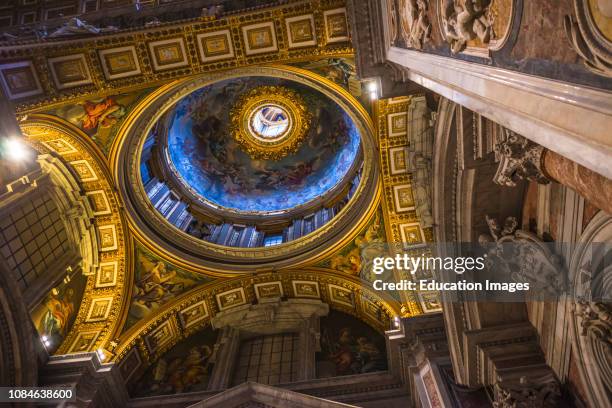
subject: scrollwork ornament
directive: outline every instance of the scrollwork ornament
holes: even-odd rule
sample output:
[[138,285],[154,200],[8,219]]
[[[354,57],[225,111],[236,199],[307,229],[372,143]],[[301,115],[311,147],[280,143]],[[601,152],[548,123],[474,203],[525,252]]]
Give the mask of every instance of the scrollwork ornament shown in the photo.
[[612,312],[608,304],[597,302],[589,302],[583,299],[578,299],[575,304],[575,314],[581,318],[581,335],[592,338],[601,342],[609,348],[612,348]]
[[[574,4],[575,16],[565,16],[564,25],[565,31],[572,47],[579,55],[588,69],[596,74],[608,77],[612,77],[612,44],[609,39],[602,33],[596,19],[594,18],[592,9],[586,1],[582,0],[574,0]],[[593,5],[602,16],[608,22],[612,20],[612,9],[605,0],[599,0]]]
[[494,395],[493,408],[552,408],[557,407],[561,396],[561,392],[559,383],[552,373],[535,380],[523,376],[516,382],[499,382],[494,385]]
[[489,228],[489,234],[482,234],[479,238],[479,243],[487,252],[487,259],[485,264],[489,270],[495,270],[498,277],[505,277],[517,283],[530,283],[530,292],[542,296],[557,297],[566,290],[566,269],[562,257],[552,252],[547,244],[531,233],[517,229],[518,221],[513,217],[507,217],[502,227],[496,219],[486,216],[486,221]]

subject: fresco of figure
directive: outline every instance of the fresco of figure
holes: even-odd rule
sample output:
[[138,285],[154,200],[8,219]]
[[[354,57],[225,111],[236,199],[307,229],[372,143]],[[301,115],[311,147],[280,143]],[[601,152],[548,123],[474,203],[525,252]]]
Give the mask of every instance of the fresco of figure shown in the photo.
[[358,374],[379,371],[387,369],[387,359],[385,349],[384,337],[366,324],[351,316],[337,311],[333,311],[326,317],[321,319],[321,352],[317,354],[317,377],[321,378],[337,376]]

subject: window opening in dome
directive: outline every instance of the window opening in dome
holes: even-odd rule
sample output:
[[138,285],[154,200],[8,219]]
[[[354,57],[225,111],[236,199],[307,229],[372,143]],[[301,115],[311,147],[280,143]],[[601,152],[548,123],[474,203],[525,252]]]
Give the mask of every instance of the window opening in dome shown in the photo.
[[283,239],[282,235],[274,235],[270,236],[266,236],[264,240],[264,246],[267,247],[278,245],[282,244],[283,240]]
[[273,139],[285,133],[289,127],[289,117],[286,111],[280,107],[275,105],[265,105],[258,109],[253,115],[251,125],[254,132],[259,136],[266,139]]

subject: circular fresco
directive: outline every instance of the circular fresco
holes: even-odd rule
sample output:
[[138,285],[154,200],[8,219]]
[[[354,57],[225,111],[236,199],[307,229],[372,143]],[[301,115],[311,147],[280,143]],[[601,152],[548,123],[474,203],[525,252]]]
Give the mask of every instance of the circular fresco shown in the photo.
[[[289,210],[330,194],[353,174],[360,149],[360,135],[357,127],[348,114],[333,101],[318,91],[294,81],[267,77],[243,77],[218,82],[200,89],[181,99],[171,112],[167,132],[167,147],[171,168],[181,183],[206,203],[240,212],[280,212]],[[253,158],[232,135],[230,113],[243,96],[255,88],[264,86],[279,87],[293,91],[300,96],[307,111],[303,114],[309,117],[306,133],[295,150],[277,159]],[[290,114],[283,104],[274,103],[274,95],[269,95],[268,101],[248,113],[248,128],[265,142],[285,138],[295,125]]]

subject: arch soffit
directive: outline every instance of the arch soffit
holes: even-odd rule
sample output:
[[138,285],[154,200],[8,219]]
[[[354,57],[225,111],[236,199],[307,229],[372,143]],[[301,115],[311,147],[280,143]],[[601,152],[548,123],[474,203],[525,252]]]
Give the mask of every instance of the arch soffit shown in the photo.
[[[133,266],[127,254],[132,253],[132,244],[120,200],[116,193],[107,161],[102,153],[92,140],[78,128],[63,119],[54,116],[42,114],[32,114],[20,123],[23,134],[40,155],[54,151],[77,175],[84,195],[106,207],[95,207],[94,212],[94,222],[100,247],[98,258],[99,263],[94,268],[96,273],[88,276],[86,287],[72,329],[56,352],[62,354],[91,351],[102,347],[115,337],[121,328],[127,316],[127,310]],[[100,306],[105,304],[104,319],[97,318],[91,314],[94,305]],[[105,270],[109,275],[104,280],[100,274]]]
[[590,287],[597,273],[607,275],[607,280],[600,276],[596,280],[605,287],[610,284],[611,278],[609,274],[611,270],[608,266],[605,270],[593,270],[609,253],[594,250],[592,244],[607,243],[606,249],[610,249],[609,242],[612,242],[612,216],[600,210],[584,229],[579,239],[575,250],[571,257],[569,265],[569,277],[574,289],[574,301],[570,321],[570,338],[578,372],[582,384],[590,384],[586,389],[586,397],[591,406],[605,406],[609,401],[608,389],[606,391],[606,383],[612,374],[609,365],[609,361],[605,361],[610,346],[588,332],[588,326],[594,322],[585,319],[585,315],[578,310],[581,302],[589,303],[589,296]]

